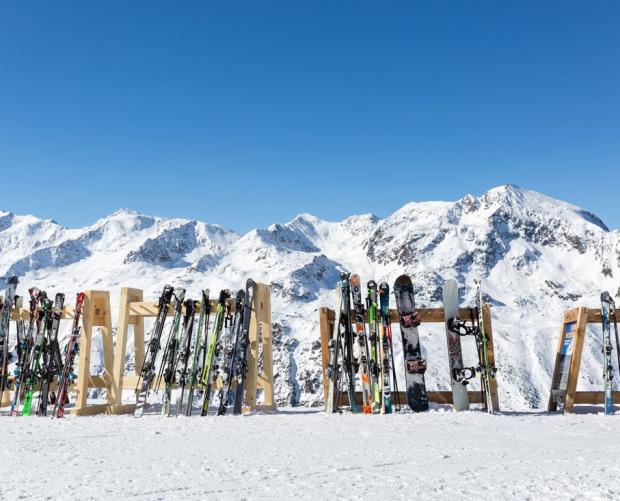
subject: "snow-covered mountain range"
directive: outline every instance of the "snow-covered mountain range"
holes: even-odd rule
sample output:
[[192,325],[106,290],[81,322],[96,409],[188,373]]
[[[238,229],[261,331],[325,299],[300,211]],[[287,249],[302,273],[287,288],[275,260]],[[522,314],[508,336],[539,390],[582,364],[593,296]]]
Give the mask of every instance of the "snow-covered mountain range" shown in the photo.
[[[0,211],[0,277],[19,275],[22,295],[31,286],[72,295],[83,289],[110,289],[115,305],[122,285],[144,289],[146,299],[155,300],[166,283],[187,288],[190,295],[198,298],[200,289],[240,288],[248,277],[272,285],[277,397],[280,404],[307,405],[322,403],[318,308],[331,305],[340,269],[359,273],[363,280],[392,281],[403,272],[412,275],[419,306],[440,306],[443,280],[455,277],[461,285],[461,304],[473,304],[472,281],[481,277],[488,300],[492,305],[500,398],[503,409],[545,407],[563,310],[577,305],[596,307],[601,290],[608,289],[614,296],[620,284],[620,232],[610,231],[596,215],[577,207],[509,184],[491,190],[481,196],[468,195],[458,201],[409,203],[383,220],[371,214],[353,216],[338,222],[329,222],[304,213],[285,224],[277,224],[241,235],[222,226],[181,219],[164,219],[122,209],[85,228],[67,229],[52,221]],[[428,388],[449,389],[445,335],[441,325],[421,326],[422,346],[428,360]],[[601,387],[600,335],[588,337],[582,365],[582,387]],[[474,346],[466,346],[466,356],[473,364]],[[0,279],[0,288],[4,288],[6,278]]]

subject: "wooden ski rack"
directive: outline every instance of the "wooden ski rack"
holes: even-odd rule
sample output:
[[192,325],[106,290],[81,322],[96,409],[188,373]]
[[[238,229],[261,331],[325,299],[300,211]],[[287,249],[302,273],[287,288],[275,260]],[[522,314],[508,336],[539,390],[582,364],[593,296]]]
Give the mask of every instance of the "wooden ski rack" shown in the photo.
[[[76,380],[69,388],[69,392],[77,395],[75,406],[67,409],[72,415],[115,414],[132,413],[136,403],[122,403],[123,390],[131,390],[133,396],[144,357],[145,342],[144,319],[157,317],[158,302],[144,302],[142,289],[121,288],[116,338],[113,341],[109,291],[86,291],[82,314],[82,322]],[[275,410],[273,383],[273,364],[270,286],[257,283],[254,291],[252,313],[249,330],[248,371],[245,379],[246,395],[243,412]],[[92,375],[90,363],[94,328],[99,328],[102,335],[104,371],[101,375]],[[129,326],[133,327],[135,370],[133,375],[124,374]],[[88,404],[88,389],[106,390],[106,404]],[[29,309],[21,307],[13,309],[10,320],[29,320]],[[9,406],[12,387],[0,394],[0,407]],[[74,318],[74,307],[66,306],[61,311],[61,320],[70,320]],[[257,404],[258,391],[262,391],[263,404]],[[211,300],[213,315],[218,301]],[[235,300],[230,298],[231,309],[234,313]],[[55,391],[58,386],[54,382],[50,389]],[[199,306],[195,314],[201,312]],[[72,300],[67,296],[66,303]],[[170,313],[174,312],[171,305]]]
[[[602,316],[601,309],[592,309],[584,307],[579,307],[564,311],[564,318],[556,352],[556,359],[553,372],[548,407],[548,411],[552,412],[557,411],[560,403],[564,403],[562,410],[565,414],[574,412],[574,406],[578,404],[586,404],[595,405],[604,403],[604,391],[577,391],[577,386],[584,343],[588,324],[602,324]],[[567,344],[569,360],[567,379],[565,392],[554,387],[559,383],[558,379],[561,371],[562,351],[565,340]],[[620,392],[614,391],[613,398],[615,404],[620,404]]]
[[[335,313],[333,309],[322,307],[319,311],[320,333],[324,401],[327,400],[328,384],[327,370],[330,356],[329,341],[332,335],[335,318]],[[483,319],[488,340],[487,347],[487,357],[493,367],[495,362],[490,306],[485,303],[482,307]],[[424,323],[445,323],[444,308],[420,308],[415,310],[420,314],[423,329]],[[427,391],[428,401],[443,404],[452,404],[452,390],[446,391]],[[496,379],[494,377],[491,381],[491,391],[493,395],[494,411],[499,412],[499,405],[498,392]],[[482,396],[480,391],[469,391],[468,394],[470,403],[482,403]],[[399,325],[399,318],[397,309],[390,309],[390,323]],[[471,308],[459,308],[459,317],[465,319],[471,318]],[[402,391],[396,392],[392,390],[392,395],[397,395],[401,402],[406,402],[406,392]],[[358,404],[362,404],[362,392],[356,392],[355,396]],[[341,403],[348,404],[347,392],[342,392]],[[353,317],[355,313],[353,309],[350,313]],[[367,322],[367,311],[364,318]]]
[[[112,398],[110,414],[132,413],[136,403],[122,404],[122,391],[127,390],[135,392],[140,370],[144,359],[145,340],[144,335],[144,319],[155,318],[158,312],[158,302],[144,302],[142,289],[121,288],[116,344],[114,359],[114,383],[111,389]],[[254,291],[252,313],[249,330],[248,371],[244,381],[246,398],[243,412],[275,410],[273,387],[273,368],[270,289],[268,285],[257,283]],[[133,325],[134,341],[135,371],[133,375],[124,375],[124,364],[129,327]],[[257,395],[259,390],[263,390],[263,405],[257,405]],[[211,314],[214,314],[218,301],[211,299]],[[228,299],[232,313],[235,307],[235,299]],[[170,304],[168,313],[173,315],[174,309]],[[196,315],[200,314],[200,305],[197,306]],[[258,364],[260,356],[262,364]],[[259,365],[263,368],[259,373]]]
[[[109,291],[86,291],[82,312],[82,324],[77,379],[69,388],[69,392],[77,393],[76,405],[69,411],[74,415],[89,415],[107,412],[110,399],[109,389],[112,381],[113,355],[113,348],[110,300]],[[100,328],[102,336],[104,367],[103,375],[92,375],[90,361],[93,337],[93,330],[96,326]],[[107,390],[107,404],[88,404],[88,392],[90,388]],[[29,309],[21,307],[12,311],[11,320],[20,320],[27,321],[29,317]],[[61,320],[74,320],[74,307],[66,306],[61,311]],[[2,396],[0,406],[3,407],[10,404],[10,390],[5,390]],[[65,302],[71,305],[73,297],[67,296]],[[51,390],[55,391],[58,383],[54,382],[51,386]]]

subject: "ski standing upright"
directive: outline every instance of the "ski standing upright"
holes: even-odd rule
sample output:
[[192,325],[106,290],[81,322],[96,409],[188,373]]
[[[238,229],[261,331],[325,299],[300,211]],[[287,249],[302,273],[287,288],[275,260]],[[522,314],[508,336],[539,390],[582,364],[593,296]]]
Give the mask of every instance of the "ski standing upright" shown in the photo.
[[8,363],[10,356],[9,340],[10,320],[11,312],[14,304],[18,280],[17,276],[12,276],[8,281],[2,311],[0,318],[0,396],[5,391],[8,381]]
[[252,315],[255,290],[255,283],[252,279],[248,279],[246,283],[242,329],[239,341],[238,354],[233,371],[233,374],[236,380],[236,384],[233,408],[233,414],[238,415],[242,413],[242,409],[244,398],[244,388],[248,366],[247,360],[249,344],[249,329]]
[[74,370],[75,358],[79,351],[79,344],[81,327],[80,324],[85,294],[83,293],[77,293],[72,329],[70,337],[65,349],[65,357],[58,384],[58,393],[52,416],[53,417],[61,418],[64,416],[65,406],[69,402],[68,393],[68,387],[75,381],[76,377]]
[[51,403],[55,404],[56,398],[54,393],[50,393],[50,386],[55,376],[62,371],[62,364],[58,340],[58,335],[61,316],[61,311],[64,306],[65,295],[57,292],[50,316],[50,325],[47,331],[48,340],[46,345],[44,345],[44,360],[41,371],[41,387],[39,395],[39,406],[37,412],[38,416],[47,416],[47,407],[51,396]]
[[[387,414],[392,413],[392,394],[390,384],[390,374],[391,370],[390,359],[390,354],[393,363],[393,354],[390,345],[390,339],[388,332],[391,334],[391,324],[389,316],[389,285],[384,282],[379,285],[378,293],[379,297],[381,324],[380,323],[381,353],[382,396],[382,401],[381,412]],[[397,384],[394,391],[398,391]]]
[[615,315],[614,303],[610,293],[606,291],[601,294],[602,327],[603,335],[603,349],[604,361],[603,368],[604,390],[604,407],[606,416],[614,413],[613,390],[613,376],[612,353],[611,331],[610,320],[611,313],[613,310]]
[[380,351],[379,344],[378,321],[377,288],[377,284],[373,279],[367,283],[367,305],[369,332],[370,352],[370,367],[372,386],[372,409],[373,413],[377,413],[381,411],[382,403],[380,385],[380,363],[379,359]]
[[358,343],[360,356],[359,361],[360,378],[362,383],[362,394],[363,410],[364,414],[368,414],[372,413],[372,383],[369,362],[369,354],[364,315],[364,307],[362,302],[361,289],[361,284],[359,275],[355,274],[350,277],[351,292],[354,310],[354,325]]
[[342,309],[343,307],[341,321],[344,328],[344,343],[343,362],[345,373],[347,376],[347,389],[351,412],[356,413],[358,412],[357,404],[355,394],[355,375],[357,363],[354,354],[354,335],[352,326],[351,309],[351,298],[350,273],[341,273]]
[[152,383],[156,375],[155,368],[157,355],[161,347],[161,339],[164,329],[169,307],[171,302],[174,290],[170,285],[166,285],[159,299],[158,308],[158,313],[156,319],[143,361],[139,377],[136,388],[137,400],[134,417],[142,417]]

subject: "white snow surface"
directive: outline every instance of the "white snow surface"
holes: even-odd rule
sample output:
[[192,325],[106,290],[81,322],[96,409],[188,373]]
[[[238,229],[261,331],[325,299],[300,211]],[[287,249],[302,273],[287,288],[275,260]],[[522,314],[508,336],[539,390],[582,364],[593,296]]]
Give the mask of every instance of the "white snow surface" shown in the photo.
[[283,409],[273,415],[227,416],[219,418],[163,418],[149,414],[139,420],[129,416],[69,417],[59,420],[39,418],[3,418],[3,441],[20,454],[3,454],[0,459],[0,471],[4,471],[0,492],[1,499],[134,499],[138,500],[181,499],[264,500],[279,499],[541,499],[545,500],[618,499],[620,495],[620,473],[613,452],[617,447],[620,430],[620,417],[597,414],[555,415],[532,413],[510,413],[492,416],[479,411],[457,412],[435,408],[423,414],[377,415],[327,415],[314,409]]
[[[158,218],[123,209],[82,229],[66,229],[55,222],[0,211],[0,277],[20,276],[19,294],[27,295],[27,287],[37,286],[50,294],[66,292],[68,304],[80,289],[110,289],[115,313],[121,286],[143,288],[146,300],[156,300],[165,283],[187,288],[189,296],[198,298],[200,289],[209,288],[216,297],[221,288],[240,289],[248,277],[272,285],[276,398],[280,405],[322,405],[318,309],[322,306],[332,306],[340,269],[358,273],[364,282],[371,279],[392,283],[402,272],[412,275],[419,307],[440,307],[443,280],[455,277],[459,282],[462,305],[473,305],[473,279],[482,278],[487,301],[492,305],[500,400],[503,410],[545,408],[563,309],[578,306],[599,307],[599,292],[606,289],[616,295],[620,270],[620,232],[609,230],[599,218],[584,209],[507,184],[479,196],[468,195],[455,202],[411,202],[384,219],[369,214],[354,216],[338,222],[329,222],[303,213],[287,224],[276,224],[241,235],[221,226],[191,220]],[[445,335],[440,325],[424,325],[420,328],[423,352],[428,361],[427,385],[430,390],[449,389]],[[601,335],[589,336],[582,363],[580,389],[602,389]],[[465,346],[466,364],[473,365],[475,354],[472,346]],[[92,362],[96,369],[101,366],[101,353],[93,353]],[[131,369],[134,360],[128,356],[126,366]]]

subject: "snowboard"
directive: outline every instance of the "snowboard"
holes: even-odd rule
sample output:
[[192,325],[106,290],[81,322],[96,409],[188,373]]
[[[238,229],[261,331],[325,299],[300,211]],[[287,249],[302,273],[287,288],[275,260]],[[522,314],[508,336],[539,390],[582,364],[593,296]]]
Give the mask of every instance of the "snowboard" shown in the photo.
[[422,356],[419,339],[418,328],[420,324],[420,317],[415,308],[415,302],[413,286],[410,277],[406,275],[401,275],[395,280],[394,291],[399,318],[402,341],[405,369],[406,391],[408,404],[414,412],[426,411],[429,407],[424,377],[426,369],[426,362]]
[[459,376],[464,371],[460,336],[449,327],[458,319],[459,310],[458,291],[458,284],[456,280],[451,279],[444,282],[443,295],[443,304],[445,316],[445,323],[447,342],[449,365],[452,391],[453,407],[456,411],[469,410],[469,398],[467,388],[467,380]]

